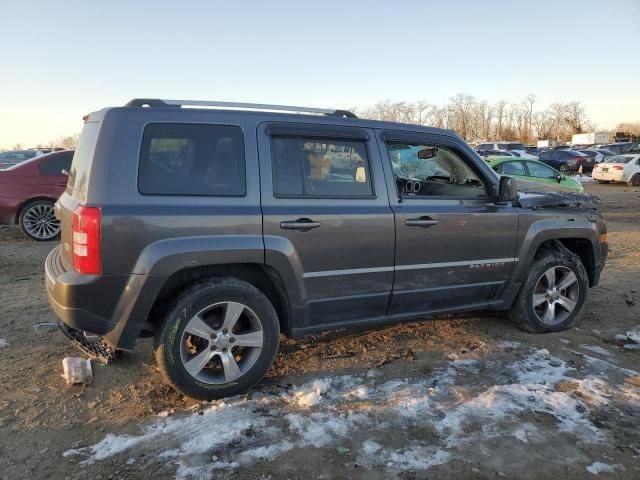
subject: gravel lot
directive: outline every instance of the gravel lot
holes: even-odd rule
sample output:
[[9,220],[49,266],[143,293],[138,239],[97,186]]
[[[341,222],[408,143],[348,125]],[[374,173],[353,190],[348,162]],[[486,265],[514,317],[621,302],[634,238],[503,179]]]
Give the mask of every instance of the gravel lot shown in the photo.
[[640,188],[589,183],[586,191],[600,197],[609,228],[610,258],[599,287],[593,290],[576,329],[558,334],[534,335],[519,331],[500,315],[486,313],[407,323],[365,332],[333,333],[299,341],[282,339],[279,356],[268,378],[249,395],[212,403],[193,402],[166,388],[153,364],[150,340],[145,340],[110,367],[93,363],[95,381],[90,387],[64,387],[61,358],[79,355],[57,331],[35,334],[33,323],[53,320],[43,289],[42,262],[54,244],[29,242],[14,228],[0,228],[0,478],[106,479],[150,477],[161,478],[444,478],[640,478],[640,350],[633,348],[640,339]]

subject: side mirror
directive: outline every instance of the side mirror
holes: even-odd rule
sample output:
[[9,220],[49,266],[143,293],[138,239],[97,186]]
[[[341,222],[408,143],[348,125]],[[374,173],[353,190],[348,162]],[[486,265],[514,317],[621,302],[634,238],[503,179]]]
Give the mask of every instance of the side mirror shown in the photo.
[[508,203],[517,200],[517,183],[515,179],[507,176],[501,176],[500,179],[499,191],[498,200],[500,202]]
[[558,183],[562,183],[561,182],[563,178],[564,177],[560,174],[558,174],[557,176],[556,174],[556,179]]

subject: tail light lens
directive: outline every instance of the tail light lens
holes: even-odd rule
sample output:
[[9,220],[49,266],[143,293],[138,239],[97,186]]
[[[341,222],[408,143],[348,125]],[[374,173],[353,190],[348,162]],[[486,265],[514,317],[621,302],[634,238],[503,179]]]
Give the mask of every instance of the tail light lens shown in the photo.
[[101,274],[100,233],[101,214],[100,209],[96,207],[89,207],[79,206],[74,210],[72,231],[73,239],[72,243],[73,247],[73,267],[78,273],[87,274]]
[[613,169],[616,170],[624,170],[624,167],[620,166],[614,166]]
[[585,162],[585,158],[583,157],[579,157],[579,156],[575,158],[576,163],[583,163]]

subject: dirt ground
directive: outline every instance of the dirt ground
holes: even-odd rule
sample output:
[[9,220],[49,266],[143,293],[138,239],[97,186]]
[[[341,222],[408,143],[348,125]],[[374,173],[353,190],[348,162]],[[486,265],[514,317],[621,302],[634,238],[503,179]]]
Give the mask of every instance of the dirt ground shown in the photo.
[[32,324],[54,320],[43,288],[43,261],[54,244],[28,241],[16,228],[0,228],[0,478],[106,479],[157,478],[386,478],[621,478],[640,478],[640,351],[619,335],[640,330],[640,188],[589,183],[586,191],[600,197],[609,228],[610,257],[600,285],[591,290],[588,302],[575,329],[557,334],[533,335],[520,331],[501,315],[485,313],[407,323],[369,331],[332,333],[297,341],[282,339],[276,363],[269,375],[251,394],[224,402],[199,403],[178,395],[164,384],[154,366],[151,340],[145,340],[110,367],[93,362],[94,384],[88,387],[65,387],[61,375],[64,356],[81,356],[56,330],[36,334]]

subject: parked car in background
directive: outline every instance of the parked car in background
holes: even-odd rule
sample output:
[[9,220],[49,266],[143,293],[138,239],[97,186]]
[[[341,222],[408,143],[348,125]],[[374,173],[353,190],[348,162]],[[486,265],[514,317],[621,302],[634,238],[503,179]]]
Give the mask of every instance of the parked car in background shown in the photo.
[[522,158],[527,158],[536,159],[537,157],[528,153],[527,152],[525,147],[522,143],[514,142],[497,141],[492,143],[484,143],[480,144],[476,147],[476,151],[480,152],[485,151],[495,151],[515,153],[518,156]]
[[595,164],[601,163],[612,157],[617,155],[615,153],[607,150],[601,149],[582,149],[578,150],[575,150],[594,160]]
[[505,151],[497,150],[484,150],[476,152],[487,161],[492,158],[499,157],[512,157],[519,158],[519,155],[514,152]]
[[554,149],[540,154],[539,159],[542,162],[558,170],[563,174],[566,174],[579,171],[579,168],[582,167],[584,173],[591,171],[596,162],[579,151],[559,149],[558,150]]
[[23,233],[32,239],[42,241],[55,239],[59,234],[60,230],[59,222],[54,215],[54,204],[65,188],[68,177],[62,172],[70,169],[74,151],[60,151],[36,157],[22,162],[0,172],[0,224],[19,224]]
[[626,154],[613,157],[595,167],[592,175],[593,179],[598,182],[623,182],[633,186],[640,186],[640,154]]
[[621,154],[634,152],[640,153],[640,144],[637,142],[617,142],[619,143],[614,143],[603,145],[602,144],[601,148],[613,152],[617,155],[621,155]]
[[537,160],[515,159],[512,157],[496,157],[487,161],[488,163],[500,176],[504,175],[516,178],[518,181],[518,186],[520,190],[525,190],[533,187],[542,190],[569,190],[581,192],[584,190],[582,184],[572,178],[567,176],[547,165]]
[[29,150],[13,150],[2,152],[0,154],[0,170],[5,169],[29,159],[34,158],[45,153],[40,150],[27,149]]

